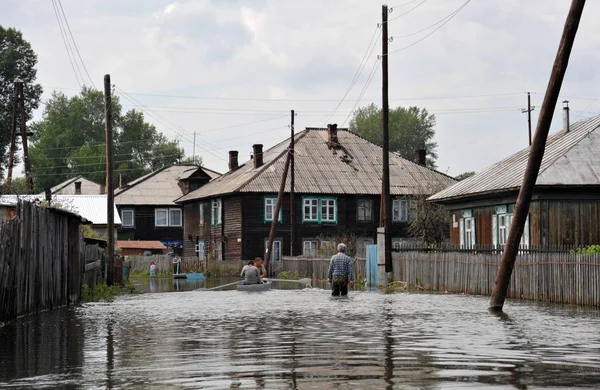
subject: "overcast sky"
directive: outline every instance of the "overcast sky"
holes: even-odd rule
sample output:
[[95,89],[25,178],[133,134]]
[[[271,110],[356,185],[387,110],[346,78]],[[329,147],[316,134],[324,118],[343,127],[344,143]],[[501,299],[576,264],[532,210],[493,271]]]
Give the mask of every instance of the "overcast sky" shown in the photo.
[[[239,150],[241,162],[248,159],[254,142],[269,147],[289,136],[289,110],[296,109],[296,130],[333,123],[346,126],[362,89],[367,86],[359,105],[381,102],[381,69],[373,66],[381,52],[378,24],[381,20],[381,3],[363,0],[245,0],[201,0],[179,1],[139,0],[62,0],[62,5],[83,62],[96,87],[102,89],[104,74],[110,74],[125,109],[143,107],[147,119],[169,138],[179,140],[188,155],[193,153],[193,135],[196,131],[196,150],[207,167],[223,172],[227,169],[227,151]],[[520,112],[526,105],[526,91],[532,91],[532,105],[541,104],[570,2],[566,0],[471,0],[452,20],[444,19],[464,4],[466,0],[398,0],[389,16],[390,43],[389,70],[391,107],[414,105],[426,108],[437,117],[436,134],[439,170],[452,175],[471,170],[478,171],[528,145],[526,115]],[[76,94],[81,83],[90,84],[80,63],[85,81],[77,80],[68,57],[51,0],[2,0],[0,25],[20,29],[38,55],[38,82],[43,85],[46,100],[55,88],[69,95]],[[571,117],[575,120],[599,114],[600,24],[600,2],[587,2],[560,97],[570,99]],[[363,71],[344,101],[340,103],[366,53],[367,59]],[[553,123],[554,131],[562,126],[560,104]],[[371,53],[366,50],[373,37],[379,40]],[[371,69],[376,69],[371,84],[367,83]],[[534,129],[538,112],[533,112]]]

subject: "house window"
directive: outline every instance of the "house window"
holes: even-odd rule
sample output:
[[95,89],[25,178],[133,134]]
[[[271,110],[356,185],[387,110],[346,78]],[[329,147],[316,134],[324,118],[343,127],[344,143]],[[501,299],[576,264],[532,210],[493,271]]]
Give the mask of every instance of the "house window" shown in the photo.
[[222,201],[219,197],[219,199],[213,199],[212,202],[211,225],[218,225],[222,223]]
[[122,223],[121,226],[124,227],[134,227],[134,210],[122,210],[121,213],[121,219]]
[[[282,246],[282,242],[281,239],[275,239],[272,244],[272,249],[270,255],[270,260],[273,261],[280,261],[282,257],[282,253],[281,250]],[[266,239],[265,242],[265,247],[266,249],[268,243],[268,239]]]
[[372,221],[372,215],[373,201],[369,199],[360,199],[356,202],[358,202],[357,207],[357,220],[360,221],[368,221],[368,222]]
[[204,224],[204,203],[200,203],[199,206],[199,226],[203,226]]
[[321,199],[321,221],[328,222],[335,222],[337,213],[336,212],[336,199]]
[[309,258],[315,258],[317,255],[318,245],[318,241],[303,241],[303,256]]
[[182,210],[180,209],[169,209],[169,226],[177,227],[181,227],[182,225]]
[[408,201],[404,199],[393,199],[393,222],[404,222],[408,221]]
[[199,240],[195,248],[196,254],[199,260],[206,260],[205,243],[205,241],[201,240]]
[[160,227],[167,227],[169,226],[178,227],[182,226],[182,213],[181,209],[155,209],[155,226]]
[[466,218],[461,218],[460,223],[460,244],[462,248],[473,248],[475,245],[475,218],[471,217],[464,217]]
[[[492,215],[492,239],[494,247],[504,247],[507,241],[514,216],[514,213],[504,213],[506,212]],[[521,248],[528,248],[530,244],[529,219],[529,214],[526,220],[522,237],[520,243]]]
[[155,226],[160,227],[164,227],[168,226],[169,218],[169,210],[167,209],[155,209]]
[[[265,222],[269,222],[273,221],[275,206],[276,208],[277,198],[273,197],[265,197],[264,202],[264,220]],[[284,220],[282,219],[283,211],[281,207],[279,213],[278,218],[278,222],[282,222]]]
[[314,198],[306,198],[305,200],[304,198],[303,216],[303,220],[306,221],[318,221],[318,199]]

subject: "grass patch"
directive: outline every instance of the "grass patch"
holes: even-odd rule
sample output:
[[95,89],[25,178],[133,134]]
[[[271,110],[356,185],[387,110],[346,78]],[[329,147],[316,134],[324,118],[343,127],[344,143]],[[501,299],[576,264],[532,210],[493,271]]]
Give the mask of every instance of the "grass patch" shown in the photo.
[[98,284],[92,289],[87,285],[85,283],[82,287],[82,301],[85,302],[111,301],[120,295],[134,293],[136,292],[135,286],[129,281],[123,286],[116,285],[108,286],[105,282]]

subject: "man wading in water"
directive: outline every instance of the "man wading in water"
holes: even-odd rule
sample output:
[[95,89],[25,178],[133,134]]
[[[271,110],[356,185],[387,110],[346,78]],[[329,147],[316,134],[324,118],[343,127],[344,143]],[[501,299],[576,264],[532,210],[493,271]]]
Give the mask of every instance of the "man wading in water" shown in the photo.
[[331,258],[328,273],[328,278],[329,282],[332,286],[332,296],[346,296],[348,293],[348,287],[353,287],[354,283],[354,275],[352,258],[346,255],[346,244],[340,243],[337,247],[338,253]]

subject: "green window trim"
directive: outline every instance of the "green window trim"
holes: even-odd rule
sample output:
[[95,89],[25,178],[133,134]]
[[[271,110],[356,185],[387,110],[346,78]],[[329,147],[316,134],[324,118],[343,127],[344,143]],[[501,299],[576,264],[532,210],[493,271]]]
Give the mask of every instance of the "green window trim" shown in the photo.
[[[302,223],[307,223],[330,224],[338,224],[338,201],[337,197],[333,196],[302,196],[302,207],[301,211],[302,213]],[[334,200],[333,208],[334,206],[334,220],[324,220],[322,214],[322,200]],[[316,219],[305,219],[305,200],[317,200],[317,204]]]
[[[263,217],[264,223],[271,223],[272,221],[272,217],[271,219],[267,219],[266,210],[267,204],[267,200],[270,199],[274,199],[275,201],[273,205],[272,204],[273,209],[273,213],[274,212],[276,204],[277,196],[271,195],[265,195],[263,201]],[[282,207],[281,205],[278,219],[278,223],[282,223],[283,221],[283,205]]]

